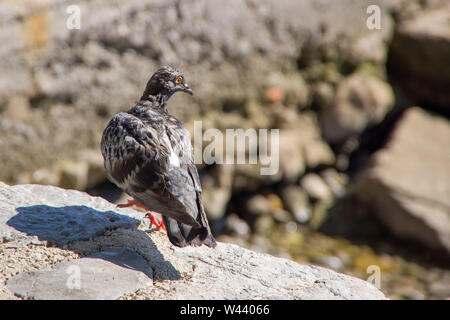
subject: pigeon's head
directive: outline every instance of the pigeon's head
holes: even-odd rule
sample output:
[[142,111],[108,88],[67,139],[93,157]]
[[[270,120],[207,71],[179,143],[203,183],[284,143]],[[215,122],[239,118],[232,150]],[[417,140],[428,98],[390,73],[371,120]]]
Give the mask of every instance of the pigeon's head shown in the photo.
[[168,66],[163,66],[158,69],[152,76],[148,82],[142,98],[142,99],[146,99],[150,96],[155,96],[160,95],[164,96],[168,98],[173,94],[178,91],[186,92],[192,95],[193,93],[189,86],[185,81],[183,73],[179,70],[175,68]]

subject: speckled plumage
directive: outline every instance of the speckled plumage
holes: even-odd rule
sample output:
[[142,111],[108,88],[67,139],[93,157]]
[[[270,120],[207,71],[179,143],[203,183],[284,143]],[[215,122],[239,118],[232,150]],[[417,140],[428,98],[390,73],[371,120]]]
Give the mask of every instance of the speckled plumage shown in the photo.
[[[189,133],[178,119],[168,114],[167,107],[167,101],[174,92],[179,91],[192,92],[184,81],[184,77],[179,70],[169,67],[161,67],[150,79],[140,101],[128,111],[119,113],[113,117],[104,131],[102,136],[101,149],[108,178],[136,200],[151,210],[161,213],[166,226],[169,239],[174,245],[180,246],[204,244],[215,247],[216,243],[211,233],[205,212],[202,204],[200,180],[194,162],[194,156]],[[177,85],[174,80],[182,76],[182,83]]]

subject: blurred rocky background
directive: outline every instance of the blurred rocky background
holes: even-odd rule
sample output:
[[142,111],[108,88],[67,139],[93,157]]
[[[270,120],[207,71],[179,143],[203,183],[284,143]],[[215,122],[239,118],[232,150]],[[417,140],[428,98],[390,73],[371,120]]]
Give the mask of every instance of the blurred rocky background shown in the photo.
[[[276,128],[280,129],[280,169],[277,175],[261,176],[257,165],[200,165],[205,205],[218,239],[298,261],[314,263],[365,279],[369,278],[368,267],[375,264],[381,271],[381,290],[392,299],[441,299],[450,297],[450,26],[450,4],[444,0],[340,0],[266,0],[262,1],[176,0],[65,0],[0,1],[0,180],[10,184],[28,183],[47,184],[86,191],[120,203],[128,198],[106,180],[99,146],[102,130],[115,113],[128,109],[140,96],[150,75],[162,64],[178,65],[196,94],[192,96],[175,95],[170,102],[170,111],[182,120],[192,135],[194,120],[203,120],[203,130],[210,128]],[[66,25],[69,5],[78,5],[81,11],[81,28],[70,30]],[[369,5],[379,5],[381,29],[370,30],[366,23],[371,14],[366,11]]]

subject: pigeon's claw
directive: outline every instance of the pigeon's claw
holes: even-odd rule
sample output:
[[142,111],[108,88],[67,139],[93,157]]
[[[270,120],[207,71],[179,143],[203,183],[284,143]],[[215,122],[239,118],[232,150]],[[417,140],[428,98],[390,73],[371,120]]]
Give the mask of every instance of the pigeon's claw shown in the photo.
[[147,216],[150,220],[151,221],[151,225],[155,225],[157,229],[162,228],[165,232],[166,230],[166,228],[162,219],[159,223],[151,212],[150,212],[146,214],[146,218]]

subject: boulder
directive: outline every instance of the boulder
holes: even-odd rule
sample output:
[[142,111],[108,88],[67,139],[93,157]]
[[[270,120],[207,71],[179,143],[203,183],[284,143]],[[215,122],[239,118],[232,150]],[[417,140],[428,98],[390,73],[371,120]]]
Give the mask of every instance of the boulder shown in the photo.
[[396,125],[385,147],[374,154],[368,168],[364,170],[351,187],[350,194],[354,195],[372,212],[378,215],[381,221],[398,237],[415,240],[431,248],[443,248],[450,253],[450,151],[449,147],[450,135],[450,124],[447,119],[428,113],[417,107],[413,107],[406,110]]
[[361,134],[367,127],[372,126],[381,122],[394,105],[394,96],[392,88],[385,82],[374,76],[365,74],[355,73],[345,79],[339,83],[334,99],[331,104],[323,108],[319,111],[323,136],[329,143],[341,143],[353,136]]
[[[1,296],[7,298],[62,299],[303,299],[385,299],[384,294],[368,282],[321,267],[302,265],[290,260],[254,252],[232,244],[218,243],[217,248],[201,247],[176,248],[172,246],[163,231],[151,231],[136,227],[135,218],[143,215],[130,209],[119,209],[106,201],[81,192],[53,187],[28,185],[11,186],[0,184],[0,203],[7,203],[0,210],[0,230],[3,240],[0,250],[9,250],[3,254],[9,258],[0,260],[0,273],[5,281],[0,282]],[[62,256],[63,261],[46,260],[40,259],[37,266],[31,253],[38,248],[47,258],[54,252],[72,251],[76,254]],[[130,222],[131,225],[110,222],[108,230],[89,232],[91,222],[108,220],[113,217],[118,221]],[[75,232],[71,236],[54,241],[54,247],[45,246],[62,223],[67,226],[64,230],[71,234],[71,225]],[[32,218],[29,223],[32,227],[24,228],[25,221],[20,218],[25,215]],[[71,216],[76,223],[81,216],[88,216],[84,222],[71,224]],[[37,232],[40,242],[32,242]],[[25,254],[14,255],[15,250],[20,251]],[[18,219],[22,224],[10,223]],[[49,210],[58,207],[57,213]]]
[[411,16],[400,20],[392,41],[388,66],[394,79],[407,93],[420,103],[434,108],[448,114],[450,110],[450,67],[447,60],[450,55],[450,30],[448,22],[450,18],[450,4],[446,1],[437,1],[440,5],[417,11]]

